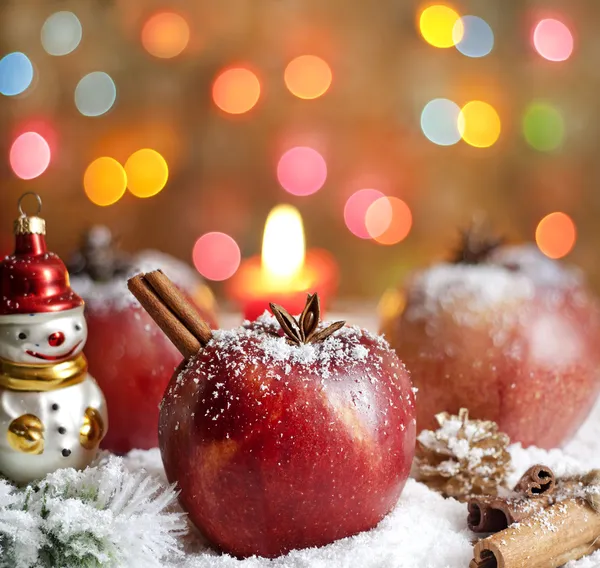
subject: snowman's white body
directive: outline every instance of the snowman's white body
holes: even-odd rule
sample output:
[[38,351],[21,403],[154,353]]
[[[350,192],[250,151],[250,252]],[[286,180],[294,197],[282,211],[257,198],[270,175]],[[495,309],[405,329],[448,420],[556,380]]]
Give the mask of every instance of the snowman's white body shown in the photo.
[[[70,467],[82,469],[96,457],[97,447],[87,448],[81,443],[80,434],[87,410],[92,409],[100,419],[105,434],[108,424],[105,400],[100,389],[92,377],[86,372],[79,376],[76,383],[41,392],[17,390],[0,386],[0,473],[19,483],[26,483],[43,477],[47,474],[61,468]],[[67,311],[52,313],[0,316],[0,356],[2,360],[23,365],[42,365],[49,367],[72,359],[80,354],[87,337],[87,329],[81,306]],[[43,425],[43,451],[38,454],[27,453],[14,448],[9,441],[9,424],[25,415],[34,415]]]

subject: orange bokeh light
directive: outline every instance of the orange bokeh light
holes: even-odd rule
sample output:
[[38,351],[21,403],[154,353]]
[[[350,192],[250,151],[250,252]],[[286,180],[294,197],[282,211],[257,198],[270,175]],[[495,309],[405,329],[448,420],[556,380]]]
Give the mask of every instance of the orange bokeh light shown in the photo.
[[328,64],[322,59],[316,56],[310,55],[303,55],[292,60],[285,69],[284,77],[285,83],[290,92],[299,98],[304,99],[314,99],[319,97],[326,93],[330,86],[332,81],[332,72]]
[[393,197],[381,197],[372,203],[367,210],[365,217],[365,225],[369,234],[373,240],[382,245],[392,245],[404,240],[409,233],[412,226],[412,214],[407,204],[399,198]]
[[85,172],[83,182],[85,192],[88,197],[94,204],[105,207],[113,204],[119,201],[125,193],[127,182],[126,172],[121,164],[113,158],[104,156],[96,159],[88,166]]
[[179,14],[172,12],[161,12],[154,15],[147,20],[142,29],[141,36],[142,46],[152,55],[156,57],[165,59],[172,58],[182,53],[189,43],[190,35],[190,30],[187,21]]
[[239,67],[224,70],[216,79],[213,85],[212,93],[215,104],[223,111],[230,114],[242,114],[247,112],[253,108],[259,100],[261,89],[260,83],[257,76],[247,68]]
[[535,236],[536,242],[541,251],[550,258],[557,259],[566,256],[572,249],[576,241],[576,227],[572,219],[566,214],[562,212],[553,212],[542,219],[537,226]]

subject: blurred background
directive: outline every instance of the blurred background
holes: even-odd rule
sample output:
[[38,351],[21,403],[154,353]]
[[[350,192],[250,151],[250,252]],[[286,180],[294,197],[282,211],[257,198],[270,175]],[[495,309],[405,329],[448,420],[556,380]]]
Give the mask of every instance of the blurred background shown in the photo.
[[536,241],[545,254],[582,265],[596,288],[600,288],[600,268],[597,261],[599,194],[600,86],[600,3],[593,0],[494,2],[471,1],[451,2],[327,0],[63,0],[4,0],[0,8],[0,250],[9,252],[17,199],[24,191],[37,191],[43,198],[51,248],[65,259],[75,250],[85,229],[96,222],[110,227],[126,251],[155,247],[193,264],[213,281],[218,296],[243,259],[260,253],[266,216],[275,205],[288,203],[300,210],[308,248],[328,249],[340,267],[340,294],[344,297],[376,297],[411,268],[445,256],[455,247],[459,229],[483,212],[498,232],[513,241]]

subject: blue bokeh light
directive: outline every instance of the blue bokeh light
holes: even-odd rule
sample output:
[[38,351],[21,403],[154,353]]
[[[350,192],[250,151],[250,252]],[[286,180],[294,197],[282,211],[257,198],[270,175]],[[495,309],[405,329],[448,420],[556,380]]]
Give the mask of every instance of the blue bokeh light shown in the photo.
[[[468,15],[462,17],[455,26],[454,31],[457,37],[456,47],[460,52],[466,56],[474,58],[484,57],[492,51],[494,44],[494,35],[492,29],[486,21],[476,16]],[[463,35],[459,38],[458,35]]]
[[14,52],[6,55],[0,60],[0,93],[7,96],[13,96],[18,95],[25,91],[31,84],[33,79],[34,73],[33,65],[29,59],[24,53],[18,52]]
[[450,99],[439,98],[430,101],[425,106],[421,115],[421,127],[424,134],[430,141],[438,145],[445,146],[449,146],[457,143],[461,138],[458,126],[458,119],[460,112],[460,107]]

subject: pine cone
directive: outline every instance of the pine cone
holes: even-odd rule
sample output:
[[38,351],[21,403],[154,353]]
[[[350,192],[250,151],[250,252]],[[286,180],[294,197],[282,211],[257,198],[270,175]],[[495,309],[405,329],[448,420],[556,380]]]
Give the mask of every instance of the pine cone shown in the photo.
[[423,430],[418,436],[413,473],[413,477],[446,496],[465,501],[472,495],[497,495],[499,486],[505,485],[506,476],[510,470],[511,457],[507,450],[510,441],[507,435],[499,431],[496,422],[479,420],[468,420],[468,410],[463,408],[456,417],[446,412],[435,415],[440,427],[437,431]]

